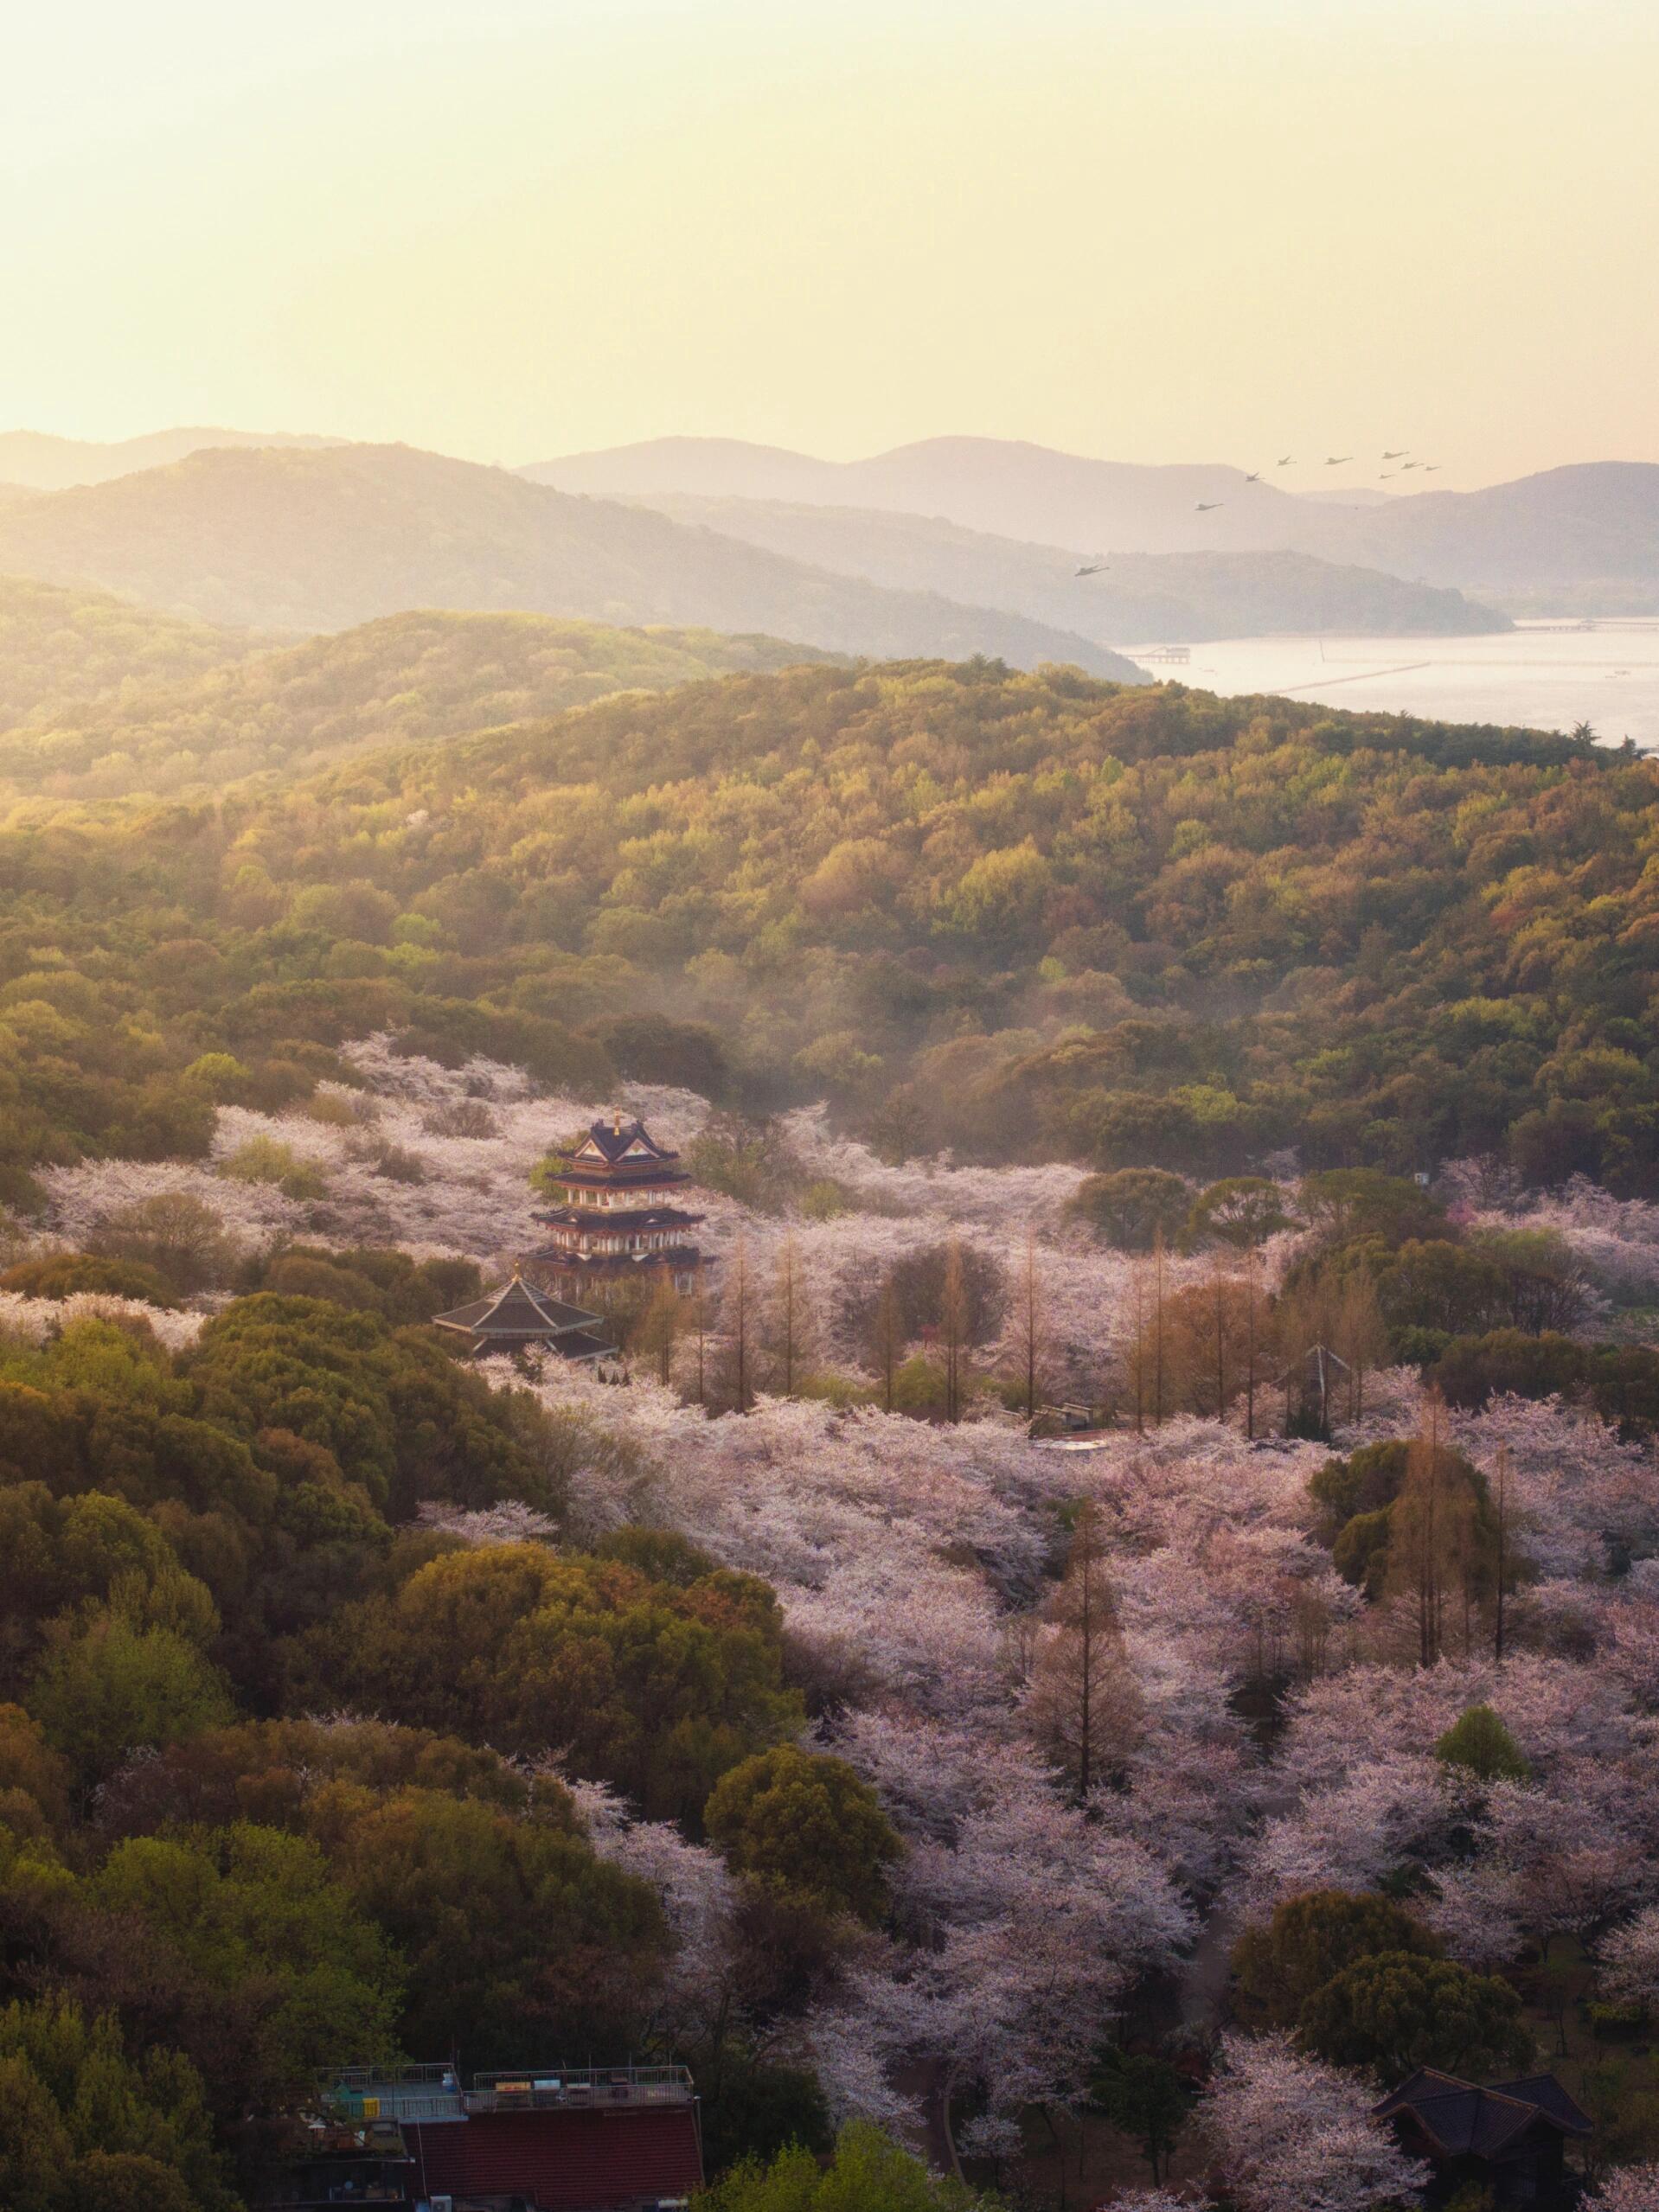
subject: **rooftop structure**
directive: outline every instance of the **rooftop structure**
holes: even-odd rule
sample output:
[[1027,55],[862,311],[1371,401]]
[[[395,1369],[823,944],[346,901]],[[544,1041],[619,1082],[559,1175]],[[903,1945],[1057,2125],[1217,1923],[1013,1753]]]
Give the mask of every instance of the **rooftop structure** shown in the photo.
[[1530,2075],[1483,2087],[1432,2068],[1419,2068],[1374,2108],[1375,2118],[1392,2121],[1405,2147],[1434,2169],[1431,2196],[1445,2199],[1470,2183],[1489,2190],[1498,2206],[1521,2202],[1547,2207],[1566,2202],[1569,2190],[1563,2152],[1567,2138],[1583,2138],[1593,2131],[1589,2119],[1553,2074]]
[[702,2180],[699,2115],[692,2077],[683,2067],[550,2068],[477,2075],[468,2087],[449,2065],[345,2069],[327,2077],[311,2142],[302,2154],[273,2166],[261,2196],[266,2206],[307,2207],[325,2202],[375,2202],[417,2212],[493,2212],[512,2204],[531,2212],[681,2212]]
[[540,1347],[577,1363],[590,1364],[618,1358],[618,1348],[599,1314],[562,1302],[516,1275],[509,1283],[467,1305],[435,1317],[432,1326],[468,1340],[467,1350],[475,1356]]
[[694,1288],[701,1259],[690,1234],[703,1217],[682,1210],[676,1202],[691,1180],[675,1149],[658,1144],[639,1122],[618,1113],[595,1120],[579,1141],[562,1154],[560,1203],[535,1217],[552,1232],[548,1243],[530,1256],[529,1263],[559,1295],[592,1297],[603,1306],[634,1287],[667,1281],[683,1294]]

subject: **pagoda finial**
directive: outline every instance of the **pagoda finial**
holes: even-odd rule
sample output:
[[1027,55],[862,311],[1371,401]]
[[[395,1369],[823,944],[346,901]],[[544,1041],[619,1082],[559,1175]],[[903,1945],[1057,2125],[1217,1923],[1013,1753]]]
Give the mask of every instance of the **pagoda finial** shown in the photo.
[[623,1125],[623,1118],[620,1109],[613,1109],[613,1133],[619,1135],[622,1132]]

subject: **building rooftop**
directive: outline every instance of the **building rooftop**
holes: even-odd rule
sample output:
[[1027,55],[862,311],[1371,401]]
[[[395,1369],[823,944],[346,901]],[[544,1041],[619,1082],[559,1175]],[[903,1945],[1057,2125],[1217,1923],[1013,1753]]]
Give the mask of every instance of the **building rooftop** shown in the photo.
[[564,1155],[574,1166],[601,1163],[612,1167],[625,1163],[644,1167],[677,1161],[680,1156],[675,1149],[659,1145],[652,1139],[639,1120],[625,1118],[619,1112],[595,1120],[580,1141]]
[[1562,2134],[1589,2135],[1593,2124],[1553,2075],[1533,2075],[1483,2087],[1425,2067],[1418,2070],[1373,2108],[1375,2118],[1390,2119],[1407,2112],[1431,2144],[1445,2156],[1494,2157],[1540,2119]]
[[600,1315],[556,1299],[516,1275],[508,1285],[464,1306],[434,1317],[432,1327],[469,1338],[473,1351],[505,1350],[531,1344],[542,1344],[573,1359],[617,1356],[618,1347]]

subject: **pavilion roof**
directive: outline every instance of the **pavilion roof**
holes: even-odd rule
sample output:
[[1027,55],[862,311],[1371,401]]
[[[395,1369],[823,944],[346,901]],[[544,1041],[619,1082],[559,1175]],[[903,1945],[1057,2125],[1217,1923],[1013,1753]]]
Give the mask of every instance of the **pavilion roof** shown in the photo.
[[1535,2075],[1483,2087],[1435,2069],[1420,2068],[1374,2108],[1374,2117],[1387,2119],[1408,2111],[1428,2139],[1446,2156],[1493,2157],[1540,2119],[1562,2134],[1588,2135],[1592,2125],[1553,2075]]
[[557,1339],[604,1326],[601,1316],[554,1298],[516,1275],[506,1286],[466,1305],[435,1317],[432,1325],[483,1339]]

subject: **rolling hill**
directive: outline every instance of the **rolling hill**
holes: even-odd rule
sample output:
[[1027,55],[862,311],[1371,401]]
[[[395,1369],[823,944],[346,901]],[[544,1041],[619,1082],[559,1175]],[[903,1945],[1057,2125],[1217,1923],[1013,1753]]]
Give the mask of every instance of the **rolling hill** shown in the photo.
[[1079,578],[1076,553],[1058,547],[1021,543],[923,516],[810,504],[658,494],[641,501],[682,522],[697,522],[789,556],[894,588],[930,590],[1077,630],[1107,644],[1320,632],[1381,636],[1468,635],[1507,629],[1508,619],[1450,591],[1411,584],[1375,570],[1342,566],[1293,551],[1113,555],[1108,572]]
[[178,427],[107,444],[23,431],[0,433],[0,481],[43,491],[102,483],[122,476],[169,464],[202,450],[228,448],[281,448],[318,450],[338,442],[329,438],[287,433],[248,432],[215,427]]
[[[548,716],[624,690],[654,691],[734,671],[765,672],[826,659],[815,650],[770,639],[681,630],[622,630],[533,614],[406,613],[279,650],[253,650],[259,640],[191,626],[103,598],[87,599],[48,586],[0,581],[0,777],[20,796],[86,798],[199,794],[251,777],[317,769],[369,748],[428,742]],[[39,643],[28,659],[4,649],[23,627],[13,610],[58,602],[62,613],[55,628],[35,624]]]
[[1659,464],[1610,462],[1560,468],[1480,490],[1417,495],[1364,515],[1342,515],[1340,539],[1359,556],[1400,572],[1506,594],[1535,595],[1569,589],[1593,599],[1595,588],[1645,585],[1650,604],[1659,608]]
[[0,571],[117,591],[170,611],[212,623],[307,632],[338,630],[414,607],[549,613],[617,624],[666,623],[800,640],[823,649],[883,658],[995,656],[1027,667],[1054,660],[1127,682],[1144,680],[1131,665],[1085,638],[1014,615],[836,575],[640,508],[566,495],[503,471],[399,447],[204,451],[170,466],[0,508]]

